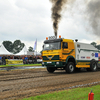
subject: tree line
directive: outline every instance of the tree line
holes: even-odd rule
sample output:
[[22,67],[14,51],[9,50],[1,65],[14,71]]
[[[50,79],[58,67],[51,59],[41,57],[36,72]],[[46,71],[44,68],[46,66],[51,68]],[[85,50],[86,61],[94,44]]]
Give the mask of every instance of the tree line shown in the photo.
[[[19,40],[15,40],[13,43],[10,41],[3,41],[3,43],[2,43],[6,49],[10,52],[14,54],[19,53],[24,47],[26,45]],[[100,50],[100,45],[96,45],[97,43],[96,42],[92,42],[91,45],[92,45],[98,49]],[[33,47],[30,46],[28,49],[28,51],[33,51]]]
[[91,45],[92,45],[99,50],[100,50],[100,45],[96,45],[98,44],[96,42],[92,42]]
[[[14,54],[19,53],[24,47],[26,45],[19,40],[15,40],[13,43],[10,41],[3,41],[3,43],[2,43],[6,49],[10,52]],[[28,50],[29,51],[33,51],[33,48],[30,46]]]

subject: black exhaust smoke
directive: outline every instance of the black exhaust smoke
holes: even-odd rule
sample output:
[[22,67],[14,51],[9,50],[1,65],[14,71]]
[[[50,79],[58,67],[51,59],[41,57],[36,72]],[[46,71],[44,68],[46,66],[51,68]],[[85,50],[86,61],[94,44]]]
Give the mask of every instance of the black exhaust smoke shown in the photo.
[[87,16],[89,23],[92,28],[92,32],[98,36],[100,36],[100,0],[90,0],[87,5],[87,14],[88,12]]
[[[100,36],[100,0],[89,0],[85,1],[87,2],[86,8],[87,6],[86,11],[87,13],[86,18],[87,18],[92,29],[92,32],[98,36]],[[65,5],[69,3],[71,3],[71,4],[77,0],[49,0],[52,4],[52,10],[51,8],[52,12],[52,15],[51,15],[53,23],[53,27],[55,36],[57,37],[58,25],[62,17],[62,13],[61,15],[62,10],[64,10]]]
[[52,12],[52,15],[51,15],[53,23],[53,27],[55,36],[57,37],[57,33],[59,21],[60,21],[62,16],[61,13],[62,10],[67,1],[68,0],[50,0],[50,1],[52,4],[52,10],[51,8]]

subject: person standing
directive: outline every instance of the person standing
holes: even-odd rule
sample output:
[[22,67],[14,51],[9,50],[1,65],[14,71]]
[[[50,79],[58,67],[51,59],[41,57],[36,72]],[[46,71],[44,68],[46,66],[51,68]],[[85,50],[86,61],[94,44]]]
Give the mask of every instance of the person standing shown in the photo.
[[2,65],[5,65],[6,64],[5,57],[3,54],[2,61]]
[[2,63],[2,56],[0,54],[0,66]]

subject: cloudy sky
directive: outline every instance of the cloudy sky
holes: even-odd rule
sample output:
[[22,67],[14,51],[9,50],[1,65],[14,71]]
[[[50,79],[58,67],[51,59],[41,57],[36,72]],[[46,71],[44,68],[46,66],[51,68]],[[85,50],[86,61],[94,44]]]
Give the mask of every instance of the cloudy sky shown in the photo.
[[[13,42],[16,40],[21,40],[21,42],[25,43],[25,44],[27,48],[30,46],[34,47],[35,40],[37,39],[37,51],[41,51],[42,49],[43,42],[48,36],[52,36],[54,35],[54,31],[52,26],[51,11],[52,4],[51,3],[49,0],[0,0],[0,43],[1,43],[8,40]],[[66,6],[64,10],[62,12],[62,18],[59,24],[58,33],[58,37],[60,34],[62,38],[66,38],[75,40],[76,38],[80,42],[90,43],[94,41],[95,42],[99,41],[99,38],[94,34],[93,33],[88,21],[86,10],[86,6],[87,0],[77,0],[72,4],[66,4]]]

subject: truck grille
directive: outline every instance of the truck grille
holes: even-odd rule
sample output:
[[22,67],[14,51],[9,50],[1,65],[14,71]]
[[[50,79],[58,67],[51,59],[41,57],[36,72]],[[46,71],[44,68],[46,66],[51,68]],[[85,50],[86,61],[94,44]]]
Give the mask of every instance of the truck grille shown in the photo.
[[52,57],[52,55],[50,56],[46,57],[48,56],[43,56],[43,60],[59,60],[59,55],[56,55]]

